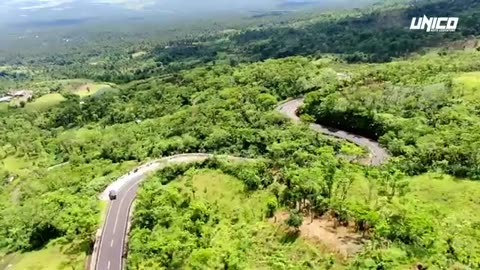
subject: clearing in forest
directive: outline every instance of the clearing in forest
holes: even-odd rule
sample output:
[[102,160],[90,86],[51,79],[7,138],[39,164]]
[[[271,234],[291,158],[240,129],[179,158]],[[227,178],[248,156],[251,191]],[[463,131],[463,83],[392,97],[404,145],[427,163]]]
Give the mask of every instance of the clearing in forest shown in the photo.
[[[65,80],[56,82],[59,86],[61,91],[70,92],[78,95],[81,97],[85,97],[111,90],[113,88],[107,84],[100,84],[89,82],[74,80],[70,81]],[[37,111],[44,110],[56,105],[65,100],[64,96],[60,92],[48,93],[50,94],[43,95],[30,102],[26,104],[26,109],[33,111],[33,110]]]
[[0,270],[34,270],[71,269],[73,268],[66,265],[75,265],[76,269],[83,269],[85,259],[85,255],[77,252],[69,252],[70,245],[64,243],[60,244],[51,243],[47,247],[37,251],[22,253],[17,253],[6,255],[0,254]]
[[99,84],[91,83],[87,83],[80,86],[74,90],[74,93],[82,97],[93,95],[100,92],[110,90],[112,87],[110,85],[106,84]]
[[[336,253],[343,259],[351,257],[360,251],[364,243],[365,239],[362,235],[356,232],[353,227],[339,226],[341,225],[336,226],[333,218],[331,218],[327,215],[323,216],[324,217],[311,219],[311,217],[305,217],[303,223],[299,228],[300,234],[303,237],[319,244],[327,250]],[[285,221],[289,218],[289,213],[285,211],[279,211],[272,220],[278,224],[285,224]]]
[[32,102],[31,103],[27,103],[25,108],[30,111],[37,110],[42,110],[47,109],[50,107],[57,105],[64,100],[64,98],[61,94],[57,93],[49,93],[51,94],[44,95],[36,99]]
[[[130,240],[128,260],[129,267],[135,269],[155,265],[158,269],[175,265],[178,269],[190,269],[200,265],[207,269],[212,269],[235,266],[239,269],[325,269],[334,255],[321,249],[318,245],[302,238],[292,237],[284,227],[269,222],[266,216],[267,202],[274,196],[266,190],[251,192],[246,191],[243,182],[231,176],[213,170],[201,170],[180,178],[165,186],[161,186],[159,179],[152,178],[146,181],[137,198]],[[148,230],[144,225],[146,213],[151,213],[155,216],[157,225]],[[177,255],[174,262],[150,254],[172,252]],[[332,270],[341,265],[334,265]]]

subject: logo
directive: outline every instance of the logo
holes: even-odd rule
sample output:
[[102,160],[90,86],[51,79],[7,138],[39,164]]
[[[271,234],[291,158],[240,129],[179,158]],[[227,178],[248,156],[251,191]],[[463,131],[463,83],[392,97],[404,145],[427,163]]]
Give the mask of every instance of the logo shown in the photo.
[[421,30],[425,29],[427,33],[428,32],[452,32],[456,31],[458,25],[459,19],[458,17],[433,17],[429,18],[424,15],[422,19],[422,17],[415,18],[417,17],[412,18],[410,30]]

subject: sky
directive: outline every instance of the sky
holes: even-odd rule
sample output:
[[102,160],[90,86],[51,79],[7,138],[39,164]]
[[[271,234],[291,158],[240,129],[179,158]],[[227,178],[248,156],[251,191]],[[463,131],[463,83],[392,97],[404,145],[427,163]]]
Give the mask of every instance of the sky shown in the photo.
[[141,9],[145,8],[150,5],[155,4],[155,0],[87,0],[80,1],[82,0],[3,0],[1,6],[7,9],[15,11],[28,10],[57,9],[56,10],[71,8],[71,5],[75,3],[79,3],[83,2],[87,4],[107,4],[118,5],[133,9]]
[[[200,9],[203,10],[210,8],[217,8],[224,9],[228,8],[263,7],[271,6],[284,1],[282,0],[194,0],[0,0],[0,6],[1,10],[6,11],[11,14],[29,14],[50,11],[59,11],[71,9],[82,9],[92,11],[92,8],[116,8],[137,11],[146,10],[151,8],[158,9],[162,9],[175,11]],[[298,0],[289,0],[292,1],[300,1]]]
[[[359,1],[350,0],[0,0],[0,27],[29,27],[49,25],[53,25],[58,21],[65,23],[75,21],[100,20],[134,18],[150,18],[154,17],[169,18],[195,17],[228,12],[238,14],[244,14],[251,11],[265,11],[291,9],[298,8],[300,3],[312,3],[324,5],[350,5]],[[364,1],[376,1],[374,0],[360,0]]]
[[[93,17],[128,16],[165,15],[193,15],[201,13],[242,10],[249,9],[269,9],[274,7],[279,3],[287,0],[0,0],[0,23],[5,25],[31,21],[42,21],[56,19],[63,19]],[[299,1],[297,0],[288,0],[290,1]]]
[[131,32],[139,27],[152,26],[167,28],[175,24],[190,25],[200,19],[220,19],[246,17],[270,11],[292,11],[300,9],[309,9],[314,5],[320,8],[343,7],[351,8],[382,0],[0,0],[0,47],[15,47],[19,44],[19,40],[32,41],[42,44],[53,34],[62,33],[74,33],[66,35],[70,37],[80,33],[84,33],[85,29],[93,30],[97,28],[106,31],[121,31]]

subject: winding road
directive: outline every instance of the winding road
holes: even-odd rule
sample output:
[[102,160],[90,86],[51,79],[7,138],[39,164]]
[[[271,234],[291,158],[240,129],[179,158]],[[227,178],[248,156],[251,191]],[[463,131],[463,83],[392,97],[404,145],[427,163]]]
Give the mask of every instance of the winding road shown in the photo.
[[[213,157],[211,154],[193,153],[195,154],[182,154],[164,158],[145,164],[137,168],[133,171],[119,178],[113,183],[100,195],[100,199],[106,201],[110,200],[108,194],[111,189],[117,191],[117,199],[109,202],[108,211],[102,229],[99,231],[95,245],[90,266],[90,270],[123,270],[123,263],[126,253],[126,238],[128,234],[131,209],[140,183],[149,173],[175,164],[203,161]],[[328,135],[347,140],[364,147],[368,149],[370,153],[370,158],[369,163],[372,165],[379,165],[383,163],[387,160],[388,156],[387,152],[376,142],[366,138],[340,130],[335,130],[316,124],[311,124],[310,127],[314,130]],[[303,99],[294,99],[278,106],[276,110],[280,112],[291,119],[296,122],[301,122],[296,113],[298,109],[303,103]],[[236,161],[244,161],[248,159],[224,156],[224,158]]]
[[[367,148],[370,156],[368,161],[369,165],[378,166],[382,164],[387,160],[389,156],[387,152],[379,143],[375,141],[355,134],[340,130],[323,126],[318,124],[310,124],[310,128],[321,133],[349,141],[360,146]],[[299,107],[302,106],[304,101],[302,97],[298,99],[295,99],[282,104],[277,107],[277,110],[289,118],[296,122],[300,122],[300,118],[296,114]]]

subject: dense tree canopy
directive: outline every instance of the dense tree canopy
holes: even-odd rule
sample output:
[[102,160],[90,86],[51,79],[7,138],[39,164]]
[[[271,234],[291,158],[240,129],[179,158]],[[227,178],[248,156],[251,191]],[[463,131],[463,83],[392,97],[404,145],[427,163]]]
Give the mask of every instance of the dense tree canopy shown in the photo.
[[[197,164],[167,168],[150,177],[140,189],[133,219],[128,264],[129,269],[187,269],[216,268],[329,269],[335,266],[352,269],[403,269],[421,261],[439,270],[453,267],[480,268],[479,219],[468,210],[477,209],[478,201],[446,196],[442,200],[469,205],[464,216],[443,212],[451,206],[437,207],[436,202],[414,197],[412,177],[428,173],[480,180],[480,73],[480,55],[477,48],[478,22],[478,1],[462,0],[383,6],[298,19],[281,25],[268,24],[247,29],[190,35],[161,43],[110,45],[98,41],[99,49],[86,48],[47,54],[5,58],[0,69],[0,93],[17,88],[35,88],[35,99],[46,93],[58,94],[60,100],[39,109],[0,106],[0,252],[25,252],[41,249],[53,241],[72,244],[81,252],[90,253],[103,209],[96,196],[115,179],[141,162],[180,153],[201,153],[224,154],[252,159],[247,163],[234,163],[215,159]],[[377,140],[393,156],[387,164],[373,168],[351,161],[365,155],[365,150],[352,144],[325,136],[310,129],[307,124],[293,123],[274,109],[281,101],[305,95],[305,105],[298,112],[302,119],[341,129]],[[306,222],[323,218],[333,219],[335,225],[350,228],[364,240],[360,251],[348,259],[339,259],[314,243],[304,245],[301,229]],[[205,171],[218,173],[238,184],[235,195],[252,204],[232,209],[210,201],[191,179]],[[433,12],[441,9],[450,14],[463,15],[459,32],[427,34],[405,30],[409,22],[400,19],[393,23],[390,16],[411,17],[428,10]],[[92,79],[113,86],[95,94],[82,96],[64,90],[65,79]],[[288,212],[288,218],[280,224],[274,222],[279,214]],[[281,234],[288,225],[294,229],[294,234]],[[426,51],[425,47],[438,45],[444,48]],[[446,48],[462,44],[460,51]],[[263,251],[255,255],[249,249]]]

